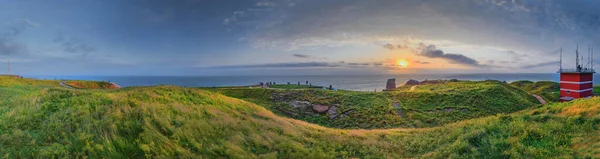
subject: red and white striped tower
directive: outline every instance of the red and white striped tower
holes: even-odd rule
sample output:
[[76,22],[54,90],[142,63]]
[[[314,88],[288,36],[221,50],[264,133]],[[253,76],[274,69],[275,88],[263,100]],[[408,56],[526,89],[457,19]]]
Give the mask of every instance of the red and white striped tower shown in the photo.
[[[574,100],[574,99],[591,97],[593,90],[593,75],[595,72],[593,68],[593,51],[591,47],[588,50],[588,62],[585,66],[581,66],[579,59],[580,59],[578,49],[576,51],[576,69],[562,69],[562,47],[560,54],[560,68],[558,72],[560,75],[560,101],[562,102]],[[583,63],[583,55],[581,58]]]

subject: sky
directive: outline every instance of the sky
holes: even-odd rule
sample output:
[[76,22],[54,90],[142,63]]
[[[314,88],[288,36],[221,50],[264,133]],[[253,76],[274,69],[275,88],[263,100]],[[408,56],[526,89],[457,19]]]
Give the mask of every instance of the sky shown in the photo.
[[[7,73],[7,63],[10,59],[12,74],[27,75],[179,75],[190,76],[213,75],[319,75],[384,74],[496,73],[553,73],[557,71],[561,47],[563,51],[563,68],[575,68],[575,50],[579,44],[579,51],[584,58],[583,65],[588,65],[588,47],[600,47],[600,1],[594,0],[367,0],[127,0],[0,0],[0,74]],[[595,57],[594,61],[600,61],[600,55]]]

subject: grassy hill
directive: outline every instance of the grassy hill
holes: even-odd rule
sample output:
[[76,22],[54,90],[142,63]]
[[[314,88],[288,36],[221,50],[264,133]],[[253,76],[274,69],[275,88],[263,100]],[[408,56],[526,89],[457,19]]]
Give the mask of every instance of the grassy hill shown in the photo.
[[429,158],[543,158],[600,157],[600,140],[598,127],[600,123],[600,97],[568,103],[558,103],[539,108],[533,108],[507,115],[502,114],[482,118],[467,120],[432,128],[402,129],[349,130],[328,128],[293,119],[278,116],[260,106],[237,99],[198,89],[165,86],[153,87],[136,87],[110,91],[90,90],[72,90],[59,87],[56,81],[10,80],[0,77],[0,95],[10,94],[9,100],[0,100],[0,155],[4,158],[117,158],[169,157],[190,158],[412,158],[420,157]]
[[[256,103],[282,115],[329,127],[340,128],[362,128],[366,129],[404,127],[431,127],[466,119],[492,115],[499,113],[509,113],[535,106],[539,103],[535,98],[523,91],[498,81],[482,81],[478,82],[466,81],[459,81],[442,84],[420,85],[412,91],[404,90],[385,92],[374,92],[336,91],[316,89],[301,89],[283,90],[279,89],[219,88],[209,90],[229,96]],[[329,108],[327,112],[319,112],[313,109],[318,105]]]
[[90,81],[74,80],[70,80],[63,83],[74,88],[83,89],[118,89],[121,88],[117,85],[109,82],[101,81]]
[[559,83],[550,81],[541,81],[535,82],[523,80],[519,81],[517,81],[510,83],[510,85],[528,92],[532,94],[535,94],[541,96],[545,100],[549,102],[558,102],[560,97],[560,87]]

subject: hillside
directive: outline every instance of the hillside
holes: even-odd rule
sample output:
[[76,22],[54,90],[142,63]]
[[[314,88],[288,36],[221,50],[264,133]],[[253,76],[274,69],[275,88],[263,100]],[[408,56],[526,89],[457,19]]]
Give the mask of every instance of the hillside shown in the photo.
[[316,89],[289,89],[283,90],[279,89],[243,88],[218,88],[209,90],[229,96],[256,103],[282,115],[329,127],[340,128],[365,128],[363,129],[406,127],[430,127],[472,118],[494,115],[500,113],[510,113],[538,105],[539,103],[535,98],[523,91],[498,81],[481,81],[477,82],[467,81],[458,81],[441,84],[420,85],[411,91],[405,89],[388,92],[374,92],[336,91]]
[[8,81],[0,76],[0,95],[10,94],[10,100],[0,100],[0,156],[7,158],[155,158],[168,157],[191,158],[412,158],[420,157],[429,158],[543,158],[600,157],[599,114],[600,97],[570,103],[558,103],[540,108],[529,109],[508,115],[499,115],[463,121],[434,128],[413,129],[343,130],[323,127],[301,121],[278,116],[258,105],[203,90],[168,86],[127,88],[109,91],[87,90],[72,90],[55,86],[57,81]]
[[113,83],[102,81],[90,81],[74,80],[70,80],[63,83],[71,87],[79,89],[118,89],[121,87]]
[[559,83],[550,81],[541,81],[535,82],[523,80],[519,81],[517,81],[510,83],[510,85],[528,92],[529,93],[538,95],[542,97],[547,101],[556,102],[558,102],[560,97],[560,87]]

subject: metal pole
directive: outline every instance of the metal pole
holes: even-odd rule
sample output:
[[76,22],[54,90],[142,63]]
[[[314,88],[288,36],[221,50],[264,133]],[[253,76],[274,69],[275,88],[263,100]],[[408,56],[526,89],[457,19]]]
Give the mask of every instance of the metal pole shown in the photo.
[[579,56],[578,49],[578,45],[577,43],[576,56],[576,67],[574,68],[578,68],[579,64]]
[[562,72],[562,46],[560,49],[560,53],[559,68],[559,72]]

